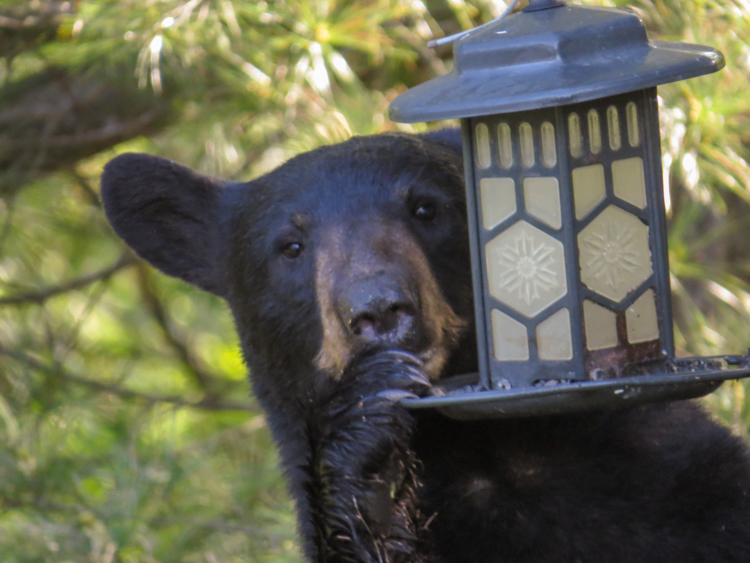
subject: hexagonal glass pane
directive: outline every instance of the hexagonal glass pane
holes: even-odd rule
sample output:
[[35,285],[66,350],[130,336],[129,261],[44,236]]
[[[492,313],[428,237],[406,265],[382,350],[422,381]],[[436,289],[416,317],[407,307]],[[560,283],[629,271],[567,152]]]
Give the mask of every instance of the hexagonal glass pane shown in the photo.
[[603,211],[584,229],[578,235],[581,275],[581,281],[594,291],[616,302],[620,301],[652,274],[651,255],[648,238],[648,227],[633,215],[611,204]]
[[567,293],[567,288],[564,247],[561,242],[524,221],[519,221],[486,244],[485,248],[489,289],[491,295],[517,311],[530,318],[540,313]]

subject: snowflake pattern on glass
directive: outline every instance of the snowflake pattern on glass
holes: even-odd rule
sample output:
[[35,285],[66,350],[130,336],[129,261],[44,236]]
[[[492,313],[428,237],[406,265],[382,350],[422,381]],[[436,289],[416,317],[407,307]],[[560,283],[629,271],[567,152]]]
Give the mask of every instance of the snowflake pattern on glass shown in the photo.
[[633,228],[613,223],[604,223],[598,231],[593,231],[589,237],[583,241],[584,260],[594,277],[602,281],[612,288],[616,288],[623,283],[624,279],[639,268],[639,254],[636,248],[636,234]]
[[519,221],[489,242],[486,247],[486,257],[488,265],[489,289],[491,295],[527,317],[534,317],[567,293],[567,287],[563,245],[560,241],[524,221]]
[[511,243],[495,250],[496,257],[506,271],[499,281],[499,287],[514,293],[528,305],[531,305],[532,301],[540,299],[540,289],[543,293],[558,286],[557,274],[552,268],[555,262],[554,249],[547,244],[535,239],[526,232],[522,232]]
[[585,228],[577,235],[580,255],[581,281],[590,289],[618,303],[652,274],[651,257],[648,238],[648,226],[635,216],[611,204]]

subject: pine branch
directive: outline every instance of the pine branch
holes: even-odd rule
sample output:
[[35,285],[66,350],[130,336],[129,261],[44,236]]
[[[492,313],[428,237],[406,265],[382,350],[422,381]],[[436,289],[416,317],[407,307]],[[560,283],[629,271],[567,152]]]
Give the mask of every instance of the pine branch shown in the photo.
[[138,259],[130,252],[125,252],[115,264],[104,269],[64,283],[39,290],[21,293],[14,295],[0,298],[0,306],[32,304],[42,305],[50,298],[72,291],[78,290],[98,281],[105,281],[121,270],[137,263]]
[[0,140],[0,151],[9,151],[13,149],[42,147],[47,148],[68,148],[105,143],[114,145],[122,140],[136,136],[162,116],[164,112],[163,108],[153,108],[135,117],[129,121],[120,123],[106,123],[99,129],[77,134],[71,134],[31,136],[27,138],[18,138],[14,140]]
[[160,395],[141,392],[115,385],[105,383],[71,373],[59,365],[50,365],[42,363],[26,353],[7,349],[0,344],[0,354],[19,362],[48,375],[62,379],[68,382],[87,387],[95,391],[116,395],[125,398],[142,400],[150,404],[165,403],[213,411],[238,411],[257,412],[257,407],[251,402],[243,403],[239,402],[222,400],[215,397],[206,396],[198,401],[190,401],[181,396],[173,395]]
[[20,80],[4,84],[0,91],[0,193],[14,194],[26,183],[61,169],[71,169],[81,160],[137,136],[156,132],[174,119],[175,115],[168,94],[158,97],[138,87],[137,83],[117,66],[87,71],[50,67]]
[[11,58],[26,50],[38,48],[40,44],[52,41],[56,38],[57,31],[65,15],[75,13],[77,2],[59,0],[42,1],[19,3],[15,6],[0,6],[0,57],[5,56]]
[[219,386],[220,380],[206,372],[203,368],[198,358],[193,354],[185,336],[175,325],[168,312],[154,290],[150,280],[149,270],[145,266],[138,269],[139,285],[145,302],[152,316],[159,326],[167,343],[175,352],[180,361],[198,386],[207,393],[217,393]]

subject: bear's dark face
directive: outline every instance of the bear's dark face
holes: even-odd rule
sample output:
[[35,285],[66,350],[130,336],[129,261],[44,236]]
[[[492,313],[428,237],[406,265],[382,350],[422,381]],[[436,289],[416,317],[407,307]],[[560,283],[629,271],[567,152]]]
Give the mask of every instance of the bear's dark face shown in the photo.
[[[392,348],[410,351],[422,359],[428,376],[438,378],[461,340],[470,342],[473,336],[471,285],[465,202],[460,154],[442,144],[415,136],[383,135],[355,139],[298,156],[269,174],[246,184],[227,184],[207,179],[165,160],[143,155],[122,155],[108,165],[102,182],[105,205],[115,230],[141,255],[160,269],[225,297],[234,313],[247,361],[255,375],[322,373],[337,379],[354,356],[375,348]],[[475,350],[472,344],[460,346],[462,354],[455,354],[447,369],[452,372],[474,370]],[[305,384],[298,379],[284,385]]]
[[421,357],[430,376],[437,378],[450,351],[454,349],[472,311],[468,257],[465,204],[458,156],[435,144],[403,136],[388,136],[354,140],[299,156],[272,173],[254,182],[241,195],[231,221],[228,261],[228,298],[237,319],[240,333],[249,336],[247,346],[268,351],[283,343],[278,356],[289,357],[288,343],[299,343],[298,357],[337,378],[353,356],[374,346],[404,349]]
[[122,155],[108,164],[101,182],[104,205],[116,232],[143,257],[165,272],[226,298],[234,314],[255,389],[278,444],[298,516],[305,553],[310,561],[474,562],[627,561],[747,561],[750,552],[748,455],[740,443],[687,402],[566,416],[457,422],[428,410],[411,412],[398,405],[399,398],[427,393],[432,377],[477,370],[468,242],[461,168],[460,143],[431,133],[428,137],[393,135],[358,138],[296,157],[270,174],[245,184],[229,184],[207,178],[166,160],[146,155]]

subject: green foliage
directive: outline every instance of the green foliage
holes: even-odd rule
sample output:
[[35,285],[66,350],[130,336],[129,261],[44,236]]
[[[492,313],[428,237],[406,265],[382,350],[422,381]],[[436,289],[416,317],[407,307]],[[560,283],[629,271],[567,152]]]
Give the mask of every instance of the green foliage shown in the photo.
[[[355,135],[414,128],[389,122],[387,104],[402,90],[449,70],[450,49],[427,50],[426,40],[475,26],[502,12],[503,3],[489,0],[339,0],[250,2],[237,0],[34,0],[24,3],[0,0],[0,562],[299,562],[292,512],[263,416],[252,399],[232,324],[223,302],[155,272],[135,259],[112,233],[102,214],[97,183],[104,162],[123,151],[150,151],[224,178],[250,178],[269,170],[293,154]],[[671,195],[671,258],[679,348],[687,354],[740,353],[749,343],[750,297],[746,218],[750,199],[750,96],[745,94],[750,73],[750,8],[744,0],[639,1],[617,3],[638,9],[655,37],[712,44],[727,54],[727,71],[659,89],[663,102],[664,165]],[[744,434],[750,422],[744,384],[728,384],[708,401],[715,412]]]

